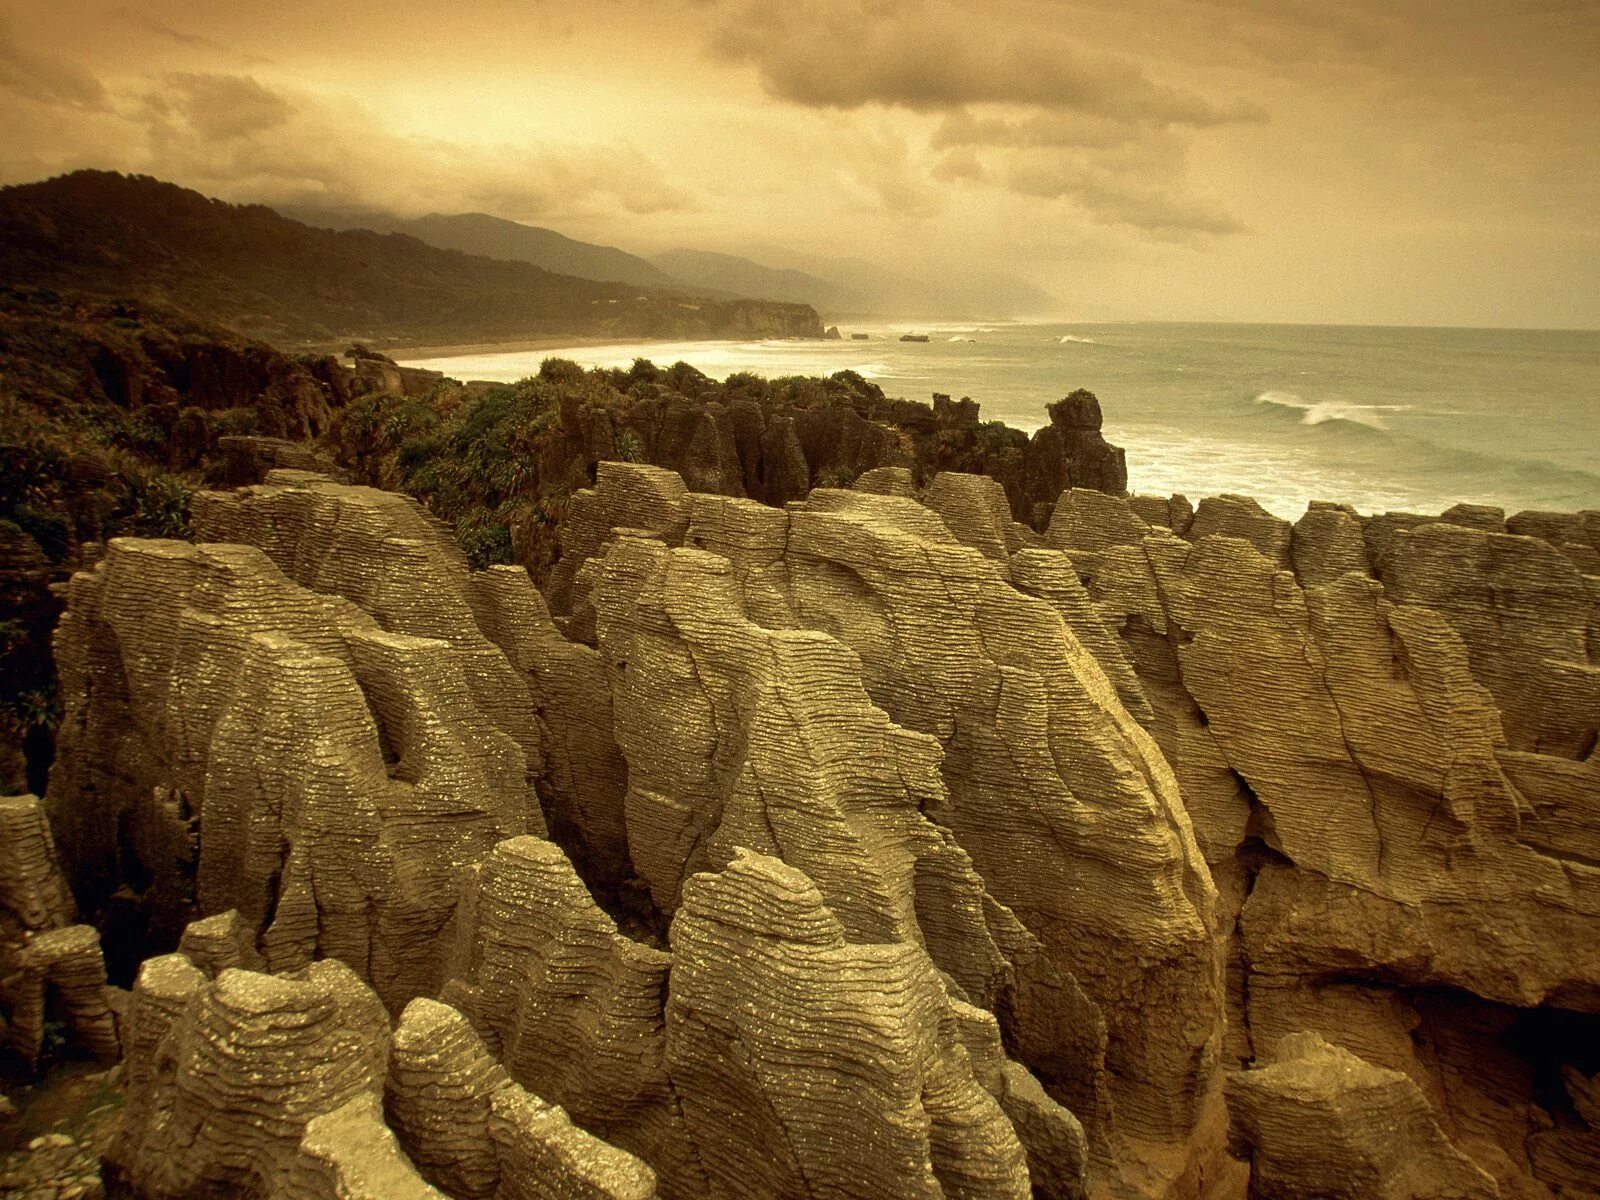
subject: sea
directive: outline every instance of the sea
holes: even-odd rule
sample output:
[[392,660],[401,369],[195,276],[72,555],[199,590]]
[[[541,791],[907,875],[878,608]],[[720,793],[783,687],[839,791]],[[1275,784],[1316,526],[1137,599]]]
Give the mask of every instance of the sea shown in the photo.
[[[664,366],[681,360],[718,379],[746,370],[769,377],[855,371],[893,395],[927,401],[935,392],[978,400],[982,417],[1031,431],[1047,423],[1046,404],[1082,387],[1101,400],[1107,438],[1126,448],[1131,491],[1198,498],[1225,493],[1252,495],[1272,512],[1293,520],[1315,499],[1346,503],[1365,513],[1396,511],[1436,513],[1460,501],[1494,505],[1513,511],[1600,509],[1600,331],[1567,331],[1170,323],[1041,323],[844,324],[842,341],[646,342],[409,360],[456,378],[513,381],[534,373],[546,357],[568,358],[588,367],[625,367],[641,356]],[[929,341],[901,342],[904,333],[926,334]]]

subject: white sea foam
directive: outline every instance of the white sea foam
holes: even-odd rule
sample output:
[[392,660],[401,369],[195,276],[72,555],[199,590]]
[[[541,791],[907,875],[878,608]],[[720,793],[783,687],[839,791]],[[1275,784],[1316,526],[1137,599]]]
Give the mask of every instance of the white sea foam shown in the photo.
[[626,369],[638,358],[648,358],[662,368],[682,360],[717,378],[746,371],[769,377],[792,375],[829,375],[848,368],[869,379],[886,380],[893,378],[896,370],[882,357],[884,346],[869,351],[870,342],[770,340],[746,342],[707,341],[693,342],[643,342],[559,347],[523,352],[481,354],[408,361],[403,365],[439,370],[454,378],[510,382],[536,373],[546,358],[568,359],[586,368]]
[[1096,345],[1099,344],[1095,339],[1071,334],[1061,336],[1058,340],[1060,344],[1072,343],[1076,343]]
[[950,334],[995,333],[998,327],[993,325],[976,325],[968,323],[952,323],[935,321],[916,324],[897,324],[893,323],[882,326],[864,325],[855,328],[866,331],[880,329],[885,333],[926,333],[935,335]]
[[1412,406],[1359,404],[1337,399],[1309,401],[1292,392],[1269,390],[1255,396],[1255,403],[1301,411],[1301,424],[1311,426],[1342,420],[1380,430],[1387,429],[1383,413],[1409,411]]

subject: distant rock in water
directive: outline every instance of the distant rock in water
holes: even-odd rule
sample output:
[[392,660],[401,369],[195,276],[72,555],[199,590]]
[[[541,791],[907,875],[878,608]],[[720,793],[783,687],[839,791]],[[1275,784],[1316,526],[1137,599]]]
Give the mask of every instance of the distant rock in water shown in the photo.
[[917,343],[928,343],[930,339],[929,335],[908,333],[900,336],[899,340],[902,342]]
[[869,340],[870,335],[866,333],[851,333],[851,340],[864,341]]
[[[152,1195],[228,1186],[243,1194],[344,1195],[488,1196],[528,1171],[596,1196],[837,1195],[858,1179],[883,1196],[1469,1196],[1582,1194],[1595,1181],[1600,962],[1595,698],[1582,685],[1597,665],[1570,628],[1593,628],[1600,602],[1564,592],[1568,557],[1466,508],[1396,529],[1325,504],[1290,526],[1241,496],[1188,501],[1066,489],[1043,534],[1018,521],[997,479],[886,464],[777,506],[696,490],[661,466],[606,461],[567,512],[547,603],[518,567],[475,571],[414,501],[298,470],[196,499],[200,544],[122,538],[72,584],[63,629],[64,734],[46,805],[84,910],[146,921],[133,997],[102,990],[89,928],[76,927],[62,980],[91,1044],[107,1010],[126,1010],[128,1104],[113,1163]],[[21,921],[70,920],[32,800],[0,830],[0,896]],[[1052,407],[1058,436],[1093,432],[1099,407],[1083,392]],[[1556,605],[1510,603],[1512,565]],[[958,430],[977,416],[944,396],[928,420]],[[1575,536],[1549,516],[1518,523]]]
[[842,336],[837,326],[829,326],[822,336],[827,340],[841,340]]

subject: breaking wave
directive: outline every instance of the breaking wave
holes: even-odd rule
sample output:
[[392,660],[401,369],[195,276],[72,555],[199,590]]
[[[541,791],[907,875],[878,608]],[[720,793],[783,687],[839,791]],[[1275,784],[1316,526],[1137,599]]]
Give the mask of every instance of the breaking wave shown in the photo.
[[1335,422],[1348,422],[1379,430],[1387,429],[1384,414],[1411,410],[1411,405],[1375,404],[1361,404],[1340,400],[1307,401],[1295,393],[1270,390],[1258,394],[1254,399],[1256,403],[1301,412],[1300,424],[1314,426]]

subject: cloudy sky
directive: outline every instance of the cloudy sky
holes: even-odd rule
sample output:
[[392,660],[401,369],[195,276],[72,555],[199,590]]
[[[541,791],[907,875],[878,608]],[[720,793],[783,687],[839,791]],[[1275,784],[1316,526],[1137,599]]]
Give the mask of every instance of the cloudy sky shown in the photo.
[[908,274],[1009,273],[1059,298],[1056,315],[1072,317],[1600,327],[1600,9],[1595,0],[983,0],[453,0],[212,0],[0,0],[0,182],[21,182],[88,165],[151,173],[228,199],[312,203],[401,211],[485,211],[644,252],[684,246],[744,253],[779,266],[860,257]]

